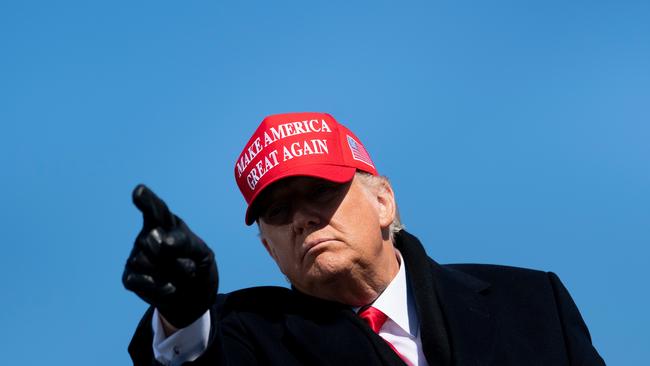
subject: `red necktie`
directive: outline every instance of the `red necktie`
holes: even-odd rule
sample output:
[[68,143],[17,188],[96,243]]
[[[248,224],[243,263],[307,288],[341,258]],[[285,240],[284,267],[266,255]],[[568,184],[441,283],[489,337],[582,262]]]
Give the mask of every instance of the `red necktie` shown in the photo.
[[[388,316],[376,308],[370,306],[366,308],[359,311],[358,315],[361,319],[365,321],[374,332],[378,334],[380,329],[387,320]],[[403,360],[408,363],[406,358],[403,357],[392,344],[384,339],[393,351]]]

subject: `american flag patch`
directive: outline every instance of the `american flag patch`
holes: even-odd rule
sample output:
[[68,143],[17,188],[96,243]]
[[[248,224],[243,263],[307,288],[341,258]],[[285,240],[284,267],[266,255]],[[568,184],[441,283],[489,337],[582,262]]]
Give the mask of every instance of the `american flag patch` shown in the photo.
[[354,140],[351,136],[347,135],[347,141],[352,153],[354,159],[365,163],[374,168],[375,168],[371,160],[369,155],[363,145]]

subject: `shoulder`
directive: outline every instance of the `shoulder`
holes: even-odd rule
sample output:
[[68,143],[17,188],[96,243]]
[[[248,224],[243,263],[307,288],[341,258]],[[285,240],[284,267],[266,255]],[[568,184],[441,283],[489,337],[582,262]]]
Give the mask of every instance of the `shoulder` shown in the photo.
[[458,273],[462,273],[476,277],[482,280],[490,282],[497,281],[513,282],[526,281],[548,281],[549,272],[533,269],[503,265],[487,264],[461,263],[455,264],[446,264],[441,266],[450,271]]
[[544,302],[555,302],[555,297],[569,295],[557,275],[552,272],[511,266],[488,264],[475,264],[465,263],[463,264],[448,264],[442,265],[443,270],[449,273],[451,277],[477,280],[487,284],[483,287],[491,294],[493,298],[502,299],[521,299],[527,302],[533,299]]
[[489,264],[462,263],[454,264],[440,264],[427,255],[420,241],[415,236],[403,230],[396,237],[396,248],[400,250],[407,264],[407,271],[411,272],[412,276],[416,281],[427,276],[427,273],[432,273],[437,283],[444,283],[451,286],[460,285],[467,287],[479,292],[493,285],[515,286],[523,284],[540,283],[546,283],[558,279],[553,273],[532,269],[501,265]]
[[492,286],[529,286],[533,285],[538,286],[552,286],[552,282],[559,280],[554,273],[540,270],[512,266],[489,264],[460,263],[458,264],[448,264],[442,265],[443,268],[456,276],[469,276],[488,283]]

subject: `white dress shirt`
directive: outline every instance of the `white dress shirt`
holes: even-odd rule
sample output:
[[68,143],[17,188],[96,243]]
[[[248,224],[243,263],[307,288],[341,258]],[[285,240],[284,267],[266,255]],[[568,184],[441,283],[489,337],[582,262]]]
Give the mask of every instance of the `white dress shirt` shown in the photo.
[[400,253],[396,250],[400,263],[400,267],[398,273],[388,286],[375,301],[372,305],[389,317],[380,329],[378,334],[384,339],[392,344],[399,353],[406,359],[405,362],[410,366],[429,366],[423,353],[420,334],[419,321],[416,311],[413,296],[406,280],[406,267]]
[[[400,267],[398,273],[388,286],[372,305],[388,316],[387,320],[378,332],[381,337],[392,344],[398,352],[402,355],[409,366],[429,366],[423,353],[419,328],[419,323],[412,294],[406,280],[406,268],[400,253],[396,250],[400,263]],[[173,366],[180,365],[184,362],[195,360],[203,353],[207,346],[211,323],[209,311],[187,327],[183,328],[166,338],[157,310],[153,314],[152,325],[154,334],[153,341],[154,358],[166,366]]]
[[182,363],[195,360],[204,352],[207,347],[211,323],[209,311],[207,311],[198,319],[188,326],[180,329],[169,337],[165,337],[165,334],[159,314],[156,308],[152,317],[153,339],[153,350],[155,359],[164,365],[169,366],[181,365]]

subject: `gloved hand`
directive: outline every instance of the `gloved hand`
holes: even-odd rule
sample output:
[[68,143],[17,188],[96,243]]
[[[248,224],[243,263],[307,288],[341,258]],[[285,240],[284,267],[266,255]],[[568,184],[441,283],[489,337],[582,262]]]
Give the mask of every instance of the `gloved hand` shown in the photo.
[[186,327],[201,316],[216,299],[218,284],[218,274],[213,252],[199,237],[194,234],[180,218],[170,212],[166,204],[142,183],[133,190],[133,203],[143,214],[143,226],[135,241],[132,251],[126,262],[122,280],[125,287],[156,308],[170,324],[178,328]]

